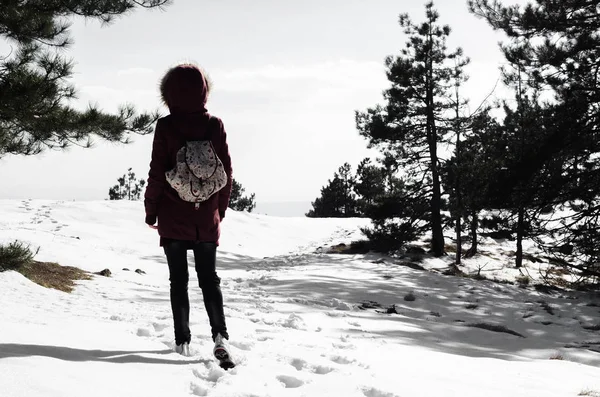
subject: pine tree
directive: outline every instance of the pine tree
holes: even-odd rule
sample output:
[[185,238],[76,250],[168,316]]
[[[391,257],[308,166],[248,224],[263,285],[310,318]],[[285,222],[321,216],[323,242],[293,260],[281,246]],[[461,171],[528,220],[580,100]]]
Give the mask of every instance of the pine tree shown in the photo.
[[128,142],[129,133],[150,133],[152,125],[157,118],[157,114],[137,114],[133,106],[125,105],[115,114],[109,114],[92,105],[85,111],[80,111],[71,106],[76,96],[76,88],[68,82],[72,74],[73,62],[64,57],[64,51],[72,43],[66,18],[73,17],[95,18],[105,23],[138,7],[147,8],[162,7],[169,0],[109,0],[87,1],[57,0],[53,1],[35,0],[27,1],[3,0],[0,9],[0,37],[8,41],[11,49],[9,53],[0,55],[0,158],[8,154],[35,155],[46,149],[63,149],[70,145],[90,147],[92,135],[111,141]]
[[371,158],[364,158],[359,164],[357,168],[354,186],[354,191],[357,196],[357,211],[359,214],[364,215],[369,212],[371,207],[376,204],[379,199],[385,195],[386,187],[386,170],[382,167],[372,163]]
[[372,219],[372,227],[361,229],[371,242],[372,249],[376,251],[387,252],[398,250],[430,229],[429,223],[425,221],[430,207],[429,200],[426,192],[419,191],[419,185],[401,178],[399,176],[397,159],[390,153],[386,153],[383,158],[377,160],[381,167],[373,166],[372,173],[376,177],[373,181],[375,190],[371,199],[372,203],[364,208],[364,215]]
[[[455,155],[446,166],[447,186],[457,186],[460,192],[463,214],[468,219],[471,244],[465,255],[472,256],[478,252],[478,235],[480,212],[486,209],[504,207],[508,199],[503,200],[509,191],[500,184],[492,183],[504,175],[506,167],[503,162],[506,149],[502,127],[495,119],[490,116],[489,108],[470,119],[470,133],[461,144],[461,150],[456,150]],[[460,178],[460,182],[455,181]]]
[[145,180],[141,179],[137,179],[135,174],[130,167],[125,175],[117,179],[118,183],[109,189],[109,200],[139,200],[145,184]]
[[[453,76],[456,72],[455,66],[450,63],[462,54],[460,50],[450,52],[446,46],[446,40],[450,33],[450,27],[438,25],[439,14],[433,7],[433,3],[427,3],[426,8],[426,21],[417,26],[404,14],[400,16],[399,23],[408,36],[408,41],[400,56],[386,58],[387,78],[391,83],[391,88],[386,91],[384,96],[387,101],[387,107],[378,106],[363,113],[357,112],[357,126],[361,135],[368,139],[370,147],[378,147],[384,152],[390,152],[401,165],[400,169],[406,175],[404,179],[407,192],[411,191],[420,196],[424,191],[429,203],[428,220],[432,237],[431,250],[434,255],[439,256],[443,255],[445,246],[444,242],[442,218],[442,198],[438,150],[438,145],[444,138],[447,132],[446,120],[452,104],[448,99],[452,89]],[[419,201],[416,198],[409,203]]]
[[245,188],[237,181],[233,178],[229,207],[237,211],[244,211],[251,212],[255,209],[256,205],[255,200],[255,194],[253,193],[248,196],[244,196]]
[[548,112],[550,120],[545,122],[547,133],[538,140],[536,149],[521,164],[521,179],[532,179],[540,170],[544,170],[544,200],[570,203],[572,213],[569,219],[562,219],[562,225],[548,230],[549,234],[562,235],[560,242],[573,248],[568,250],[583,263],[587,272],[599,261],[595,248],[600,241],[600,129],[600,91],[598,87],[598,70],[600,63],[600,18],[597,1],[583,0],[537,0],[523,8],[518,6],[503,6],[500,1],[470,0],[470,7],[472,12],[486,19],[494,29],[505,31],[510,40],[501,47],[507,60],[527,76],[527,84],[534,89],[551,89],[554,94]]
[[334,173],[334,177],[321,190],[321,196],[316,199],[312,204],[313,208],[305,215],[308,217],[331,218],[354,217],[360,215],[357,211],[357,200],[354,192],[355,178],[352,174],[351,164],[345,163]]

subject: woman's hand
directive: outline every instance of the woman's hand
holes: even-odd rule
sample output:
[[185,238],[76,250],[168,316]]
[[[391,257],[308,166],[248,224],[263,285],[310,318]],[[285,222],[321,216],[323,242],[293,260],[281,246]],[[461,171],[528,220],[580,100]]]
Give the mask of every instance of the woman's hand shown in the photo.
[[158,226],[155,226],[157,219],[156,215],[146,215],[145,222],[149,227],[155,230],[159,229],[158,228]]

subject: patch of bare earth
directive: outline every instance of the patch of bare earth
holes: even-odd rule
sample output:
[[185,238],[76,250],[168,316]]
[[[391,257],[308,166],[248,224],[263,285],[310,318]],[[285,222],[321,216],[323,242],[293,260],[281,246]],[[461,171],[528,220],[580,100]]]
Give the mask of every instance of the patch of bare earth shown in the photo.
[[88,280],[92,278],[91,274],[78,268],[66,266],[62,266],[56,263],[32,261],[19,267],[17,271],[32,281],[44,287],[56,289],[65,292],[71,292],[76,285],[75,281],[82,280]]

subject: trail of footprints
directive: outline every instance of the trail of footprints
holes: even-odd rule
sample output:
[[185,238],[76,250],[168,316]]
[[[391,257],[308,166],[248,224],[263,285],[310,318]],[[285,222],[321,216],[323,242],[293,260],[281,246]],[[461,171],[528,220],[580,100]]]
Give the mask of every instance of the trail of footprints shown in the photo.
[[[228,371],[221,369],[209,354],[211,343],[210,336],[194,334],[195,343],[191,347],[193,358],[189,361],[193,378],[190,382],[190,394],[196,396],[209,396],[217,384],[227,377],[234,376],[241,370],[242,371],[247,362],[243,352],[249,352],[256,348],[261,349],[260,343],[274,339],[273,330],[266,328],[257,328],[253,339],[239,341],[233,340],[229,343],[238,362],[238,367]],[[273,359],[289,366],[290,372],[283,371],[278,374],[269,375],[270,379],[281,383],[284,388],[291,389],[297,389],[306,385],[312,375],[326,376],[339,370],[344,366],[353,365],[364,367],[354,359],[341,355],[322,354],[323,359],[329,361],[331,365],[324,363],[312,363],[302,358],[275,354]],[[158,339],[170,349],[174,348],[171,336],[171,317],[163,314],[148,326],[138,328],[137,336]],[[362,391],[365,397],[396,397],[396,396],[371,388],[363,388]],[[260,308],[254,310],[242,311],[239,315],[256,315],[261,312]],[[344,349],[352,348],[350,341],[347,337],[342,336],[340,340],[345,344]],[[260,397],[260,395],[249,394],[244,397]],[[335,340],[331,345],[336,346]],[[191,324],[195,328],[199,325]]]
[[56,226],[50,232],[58,232],[68,225],[64,224],[60,224],[57,220],[52,217],[51,212],[52,210],[50,205],[42,205],[37,208],[32,207],[31,200],[23,200],[21,209],[22,208],[29,212],[33,212],[32,218],[30,223],[36,225],[49,222]]
[[[238,365],[235,369],[227,371],[221,369],[210,354],[212,341],[208,335],[194,334],[194,343],[190,346],[193,357],[190,362],[193,378],[190,382],[190,394],[196,396],[210,396],[218,383],[235,376],[240,371],[244,371],[247,360],[243,352],[250,352],[255,348],[262,349],[262,344],[275,338],[279,328],[287,328],[301,331],[305,329],[303,318],[296,314],[288,316],[272,316],[276,311],[273,305],[276,301],[269,298],[268,292],[260,286],[272,283],[274,279],[259,272],[251,277],[225,280],[222,284],[226,296],[231,297],[225,306],[229,316],[247,319],[256,324],[264,324],[266,328],[257,328],[251,339],[229,341]],[[302,358],[283,355],[275,353],[272,358],[291,370],[269,375],[265,382],[278,381],[285,389],[299,389],[311,382],[311,376],[325,376],[338,372],[346,366],[357,366],[367,370],[367,366],[345,355],[325,353],[320,355],[325,361],[318,363],[312,363]],[[137,335],[141,337],[149,337],[161,340],[168,348],[175,348],[171,335],[171,316],[165,315],[158,318],[147,327],[137,329]],[[398,396],[370,387],[358,387],[365,397],[396,397]],[[347,351],[354,348],[349,337],[342,335],[339,341],[332,341],[332,346],[337,350]],[[262,395],[249,393],[244,397],[258,397]],[[332,311],[332,314],[344,316],[344,312]],[[361,324],[348,322],[349,326],[358,326]],[[200,325],[192,324],[193,329]],[[240,299],[241,291],[245,296]]]

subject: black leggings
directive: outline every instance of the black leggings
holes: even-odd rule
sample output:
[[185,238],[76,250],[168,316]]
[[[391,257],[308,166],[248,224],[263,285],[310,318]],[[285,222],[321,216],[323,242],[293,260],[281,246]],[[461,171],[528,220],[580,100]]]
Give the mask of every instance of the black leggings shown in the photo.
[[216,272],[216,251],[217,247],[215,243],[196,243],[188,241],[170,240],[164,242],[164,248],[170,272],[170,297],[173,315],[176,345],[186,342],[190,343],[191,335],[189,324],[189,317],[190,307],[188,295],[188,283],[189,279],[187,255],[188,248],[193,250],[195,262],[195,269],[197,273],[200,287],[203,293],[204,303],[209,319],[213,341],[219,333],[228,339],[228,335],[226,325],[223,306],[223,298],[220,286],[220,279]]

